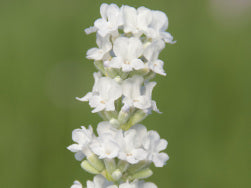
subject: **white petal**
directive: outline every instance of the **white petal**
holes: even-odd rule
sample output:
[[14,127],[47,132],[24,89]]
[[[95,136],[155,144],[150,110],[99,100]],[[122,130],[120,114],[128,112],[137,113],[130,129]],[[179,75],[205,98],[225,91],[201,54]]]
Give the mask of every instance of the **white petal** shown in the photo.
[[165,153],[160,153],[156,155],[153,157],[153,162],[156,167],[163,167],[168,159],[169,159],[169,156]]
[[164,50],[165,44],[162,40],[157,40],[155,41],[144,50],[144,57],[149,61],[154,61],[158,59],[159,53],[160,53],[163,48]]
[[176,42],[177,41],[173,41],[173,37],[170,33],[166,32],[162,32],[161,35],[161,36],[166,43],[175,44]]
[[153,62],[152,61],[149,65],[149,68],[154,71],[154,72],[164,76],[166,76],[166,74],[163,68],[163,66],[164,62],[161,60],[157,60]]
[[151,100],[152,92],[153,89],[157,83],[155,82],[148,82],[150,83],[146,83],[145,86],[145,93],[144,94],[146,97],[147,98],[150,100]]
[[147,183],[143,183],[145,184],[141,187],[139,188],[157,188],[157,186],[153,183],[149,182],[145,182]]
[[138,38],[132,37],[133,38],[129,38],[128,44],[127,49],[128,47],[128,52],[126,53],[128,53],[126,58],[130,61],[134,59],[136,59],[140,57],[142,55],[143,51],[143,47],[142,43]]
[[99,19],[94,22],[94,26],[98,29],[98,34],[102,37],[104,37],[112,31],[113,31],[113,28],[110,28],[109,22],[108,24],[107,21],[103,19]]
[[96,113],[104,110],[106,106],[104,104],[100,103],[101,104],[96,105],[95,109],[92,110],[92,113]]
[[89,180],[87,182],[87,188],[95,188],[95,186],[93,182]]
[[93,181],[95,185],[95,188],[97,187],[97,188],[101,187],[99,188],[103,187],[104,183],[107,181],[103,176],[99,175],[98,175],[94,177]]
[[77,152],[81,150],[82,148],[82,146],[78,144],[73,144],[69,146],[66,148],[72,152]]
[[134,98],[138,98],[141,94],[140,92],[141,88],[141,86],[144,80],[143,77],[139,76],[134,76],[131,78],[129,78],[125,80],[124,81],[122,84],[123,94],[124,96],[129,98],[133,100]]
[[110,23],[116,27],[118,26],[118,21],[120,14],[120,8],[115,4],[111,4],[107,9],[107,18]]
[[165,31],[168,27],[168,19],[165,13],[160,11],[152,11],[153,19],[151,24],[151,28],[152,26],[155,30],[160,31]]
[[141,147],[147,135],[147,130],[145,126],[138,124],[136,126],[135,124],[132,128],[132,129],[136,130],[136,135],[137,135],[134,140],[134,143],[135,147],[139,148],[140,147]]
[[131,63],[133,68],[136,70],[138,70],[146,68],[146,67],[143,61],[139,59],[134,59]]
[[97,132],[100,137],[102,137],[102,135],[107,134],[109,134],[115,136],[115,134],[116,134],[121,131],[119,131],[119,130],[115,128],[107,121],[102,121],[104,122],[100,122],[97,127]]
[[144,7],[139,7],[137,10],[138,14],[137,19],[137,24],[140,29],[145,30],[146,30],[149,24],[151,23],[152,19],[152,14],[151,10],[148,9]]
[[121,58],[124,59],[127,57],[128,51],[127,53],[128,47],[127,49],[128,45],[129,39],[125,37],[120,37],[116,39],[114,43],[113,49],[114,53],[116,56]]
[[156,112],[161,114],[162,112],[161,113],[157,107],[156,102],[157,101],[152,101],[152,110]]
[[122,59],[119,57],[113,57],[111,61],[106,63],[105,65],[109,67],[116,68],[121,68],[123,63],[123,59]]
[[125,72],[129,72],[133,70],[133,68],[131,64],[123,63],[122,66],[122,71]]
[[100,7],[100,13],[102,18],[107,19],[107,10],[109,6],[108,4],[104,3],[102,3]]
[[73,188],[82,188],[82,184],[78,181],[74,181],[74,184],[70,187]]
[[161,139],[157,145],[156,144],[156,149],[158,152],[166,149],[167,145],[168,145],[168,143],[165,139]]
[[122,89],[120,85],[114,80],[110,78],[106,77],[102,77],[97,84],[97,87],[100,95],[102,99],[109,100],[115,100],[119,98],[122,94]]
[[92,27],[86,28],[85,31],[86,34],[90,34],[96,32],[97,30],[97,28],[93,26]]
[[128,6],[124,6],[123,9],[124,26],[124,29],[125,33],[129,33],[130,32],[134,33],[136,29],[137,25],[137,12],[135,8]]
[[74,156],[77,161],[82,161],[84,159],[85,155],[81,152],[77,152],[77,154],[76,152]]
[[115,111],[115,109],[114,100],[111,100],[107,101],[105,109],[107,110],[105,111]]
[[105,52],[107,52],[112,49],[112,45],[110,41],[110,37],[109,35],[105,37],[103,37],[97,34],[97,37],[96,42],[99,48],[100,48]]
[[92,92],[88,92],[85,96],[81,98],[77,97],[75,98],[78,100],[83,102],[88,101],[90,100],[92,96]]
[[140,148],[138,149],[133,150],[133,152],[132,152],[134,157],[138,160],[145,160],[147,156],[147,152],[144,150]]
[[90,59],[98,60],[102,60],[103,57],[105,53],[102,49],[94,48],[92,48],[88,50],[87,53],[87,58]]
[[125,33],[132,32],[134,32],[136,28],[137,24],[137,12],[135,8],[128,6],[123,6],[123,11],[124,25],[124,29]]

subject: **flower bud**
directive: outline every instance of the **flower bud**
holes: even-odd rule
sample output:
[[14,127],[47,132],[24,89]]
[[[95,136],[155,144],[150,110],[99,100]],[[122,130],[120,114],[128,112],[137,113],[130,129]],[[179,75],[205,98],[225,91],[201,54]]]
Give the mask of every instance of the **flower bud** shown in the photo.
[[123,110],[122,109],[119,113],[118,117],[118,121],[122,124],[124,124],[128,121],[129,117],[129,112],[127,112]]
[[81,163],[81,167],[86,171],[92,174],[99,174],[99,171],[92,166],[87,160],[85,160]]
[[95,61],[94,64],[98,70],[102,72],[104,75],[105,73],[105,71],[104,66],[102,62],[103,61]]
[[148,167],[147,169],[144,169],[139,171],[135,173],[130,176],[132,179],[144,179],[149,177],[153,174],[152,169],[151,171]]
[[92,155],[91,155],[87,157],[88,161],[94,168],[100,172],[104,170],[105,167],[102,161],[94,154]]
[[119,128],[120,124],[120,122],[116,119],[113,118],[108,122],[114,126],[114,127]]
[[128,168],[129,167],[129,163],[128,162],[123,160],[119,160],[118,164],[118,168],[119,168],[121,172],[125,172]]
[[121,172],[119,169],[116,169],[112,174],[112,178],[116,181],[117,181],[122,177],[122,173]]
[[107,159],[104,159],[105,166],[107,171],[108,171],[108,173],[112,174],[116,168],[116,164],[114,159],[110,159],[106,158]]

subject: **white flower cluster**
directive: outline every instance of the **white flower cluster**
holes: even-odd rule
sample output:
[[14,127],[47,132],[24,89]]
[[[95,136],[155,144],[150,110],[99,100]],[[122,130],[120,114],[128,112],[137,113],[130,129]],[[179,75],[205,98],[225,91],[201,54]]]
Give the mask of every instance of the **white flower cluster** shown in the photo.
[[83,126],[79,129],[75,129],[72,134],[72,138],[76,143],[69,146],[68,149],[75,153],[75,158],[81,162],[85,156],[97,155],[99,159],[112,159],[117,158],[126,161],[131,164],[135,164],[141,161],[146,161],[154,163],[156,167],[162,167],[169,158],[166,153],[159,153],[167,148],[167,141],[164,139],[160,139],[159,134],[155,131],[148,131],[144,126],[139,124],[135,125],[130,129],[126,131],[121,130],[114,127],[109,122],[105,122],[105,121],[98,124],[97,129],[98,136],[95,135],[91,126],[87,129]]
[[[139,181],[138,180],[131,182],[133,183],[126,182],[119,185],[118,186],[113,184],[113,182],[111,182],[107,181],[104,177],[100,175],[96,175],[93,180],[94,181],[87,181],[87,188],[156,188],[158,187],[154,184],[149,182]],[[78,181],[75,181],[71,188],[82,188],[82,184]]]
[[[93,179],[93,181],[87,181],[87,188],[156,188],[158,187],[154,184],[149,182],[139,181],[137,180],[130,183],[129,182],[123,183],[119,185],[118,186],[113,184],[113,182],[111,182],[107,181],[104,177],[100,175],[96,175]],[[82,184],[78,181],[74,181],[74,184],[70,187],[73,188],[82,188]]]
[[117,80],[107,77],[102,77],[100,72],[94,74],[95,83],[93,87],[92,92],[87,93],[83,98],[76,98],[81,101],[89,101],[89,105],[94,108],[93,113],[103,111],[103,110],[108,111],[116,111],[114,102],[121,97],[123,98],[122,102],[124,104],[122,108],[123,112],[127,111],[131,108],[135,108],[143,110],[145,113],[149,113],[153,110],[159,112],[156,106],[156,102],[151,99],[152,91],[157,82],[150,82],[144,83],[144,79],[142,76],[136,75],[130,78],[123,80],[115,81]]
[[166,75],[163,69],[164,62],[158,59],[159,54],[165,46],[165,43],[174,43],[173,38],[170,33],[166,32],[168,25],[168,18],[164,12],[150,10],[144,7],[141,7],[137,9],[129,6],[123,6],[120,8],[114,4],[109,5],[107,4],[102,4],[100,10],[101,16],[102,17],[96,20],[93,27],[86,29],[86,33],[97,32],[97,42],[98,48],[93,48],[87,51],[87,58],[97,61],[102,61],[105,68],[109,68],[120,69],[124,72],[128,73],[134,70],[144,70],[148,72],[151,71],[162,75]]
[[[87,181],[87,188],[158,188],[154,183],[147,183],[140,179],[149,178],[153,173],[149,166],[153,163],[155,167],[163,167],[169,158],[167,154],[161,151],[166,150],[167,142],[165,139],[161,139],[158,133],[152,130],[148,132],[144,125],[138,124],[153,111],[160,113],[154,100],[152,100],[152,92],[157,82],[151,81],[157,74],[165,76],[166,74],[163,67],[164,62],[158,58],[160,53],[164,48],[167,43],[175,43],[170,33],[166,32],[168,25],[168,19],[165,13],[141,7],[137,9],[124,5],[121,8],[114,4],[102,4],[100,8],[101,18],[97,19],[92,27],[85,30],[87,34],[96,33],[98,47],[92,48],[87,52],[87,58],[94,60],[94,64],[99,71],[93,74],[95,82],[91,92],[88,92],[84,97],[76,98],[80,101],[88,101],[93,113],[97,113],[102,117],[103,121],[98,124],[96,131],[90,126],[87,128],[83,126],[79,129],[75,129],[72,134],[72,138],[75,143],[67,148],[74,153],[77,160],[81,162],[81,167],[88,172],[96,175],[92,181]],[[82,184],[78,181],[75,181],[71,188],[82,188]]]

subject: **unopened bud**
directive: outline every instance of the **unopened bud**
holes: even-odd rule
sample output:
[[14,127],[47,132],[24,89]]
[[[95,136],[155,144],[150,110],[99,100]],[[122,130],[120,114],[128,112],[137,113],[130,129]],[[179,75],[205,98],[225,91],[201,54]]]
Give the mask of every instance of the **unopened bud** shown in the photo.
[[104,66],[102,61],[95,61],[94,64],[98,70],[102,72],[104,75],[105,73],[105,71]]
[[94,154],[92,155],[87,157],[88,161],[94,168],[100,172],[104,170],[105,167],[102,161]]
[[130,176],[132,179],[144,179],[149,177],[153,174],[152,169],[151,171],[148,167],[147,169],[144,169],[139,171],[135,173]]
[[125,172],[128,168],[129,167],[129,163],[128,162],[123,160],[119,160],[118,164],[118,168],[119,168],[121,172]]
[[112,174],[116,168],[116,163],[114,159],[110,159],[106,158],[107,159],[104,159],[105,166],[107,171],[108,171],[108,173]]
[[112,118],[109,122],[110,124],[117,128],[119,128],[120,124],[120,122],[116,119]]
[[129,117],[129,112],[127,112],[123,110],[122,109],[119,113],[118,117],[118,121],[122,124],[124,124],[128,121]]
[[118,169],[116,169],[112,174],[112,178],[116,181],[118,181],[122,176],[122,172]]
[[92,174],[99,174],[99,171],[92,166],[87,160],[85,160],[81,163],[81,167],[86,171]]

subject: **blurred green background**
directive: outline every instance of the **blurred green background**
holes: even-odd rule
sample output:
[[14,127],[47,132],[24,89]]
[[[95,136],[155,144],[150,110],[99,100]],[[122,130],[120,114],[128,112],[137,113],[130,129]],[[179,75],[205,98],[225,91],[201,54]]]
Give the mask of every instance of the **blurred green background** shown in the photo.
[[[250,130],[251,100],[251,83],[250,65],[251,45],[250,39],[251,27],[251,8],[249,0],[161,0],[114,1],[107,0],[107,4],[113,2],[119,5],[126,4],[137,7],[143,5],[151,9],[161,10],[167,13],[170,22],[169,30],[177,41],[176,45],[168,45],[161,55],[166,64],[167,77],[157,76],[158,84],[154,91],[153,96],[163,114],[161,115],[155,113],[143,122],[148,128],[157,130],[161,136],[168,139],[169,143],[167,151],[170,156],[170,160],[165,168],[154,169],[154,175],[149,179],[162,188],[239,188],[250,187]],[[0,0],[0,70],[1,83],[0,102],[1,125],[0,138],[1,147],[0,162],[0,188],[69,188],[75,179],[84,182],[91,177],[80,168],[79,163],[74,159],[73,154],[65,148],[71,144],[71,131],[81,126],[90,124],[95,125],[101,120],[96,114],[92,114],[88,104],[79,102],[75,100],[76,95],[80,97],[91,90],[93,82],[92,74],[95,70],[93,63],[85,58],[85,52],[90,48],[95,46],[95,35],[86,36],[83,29],[93,25],[94,20],[99,17],[99,5],[105,1],[89,0]]]

